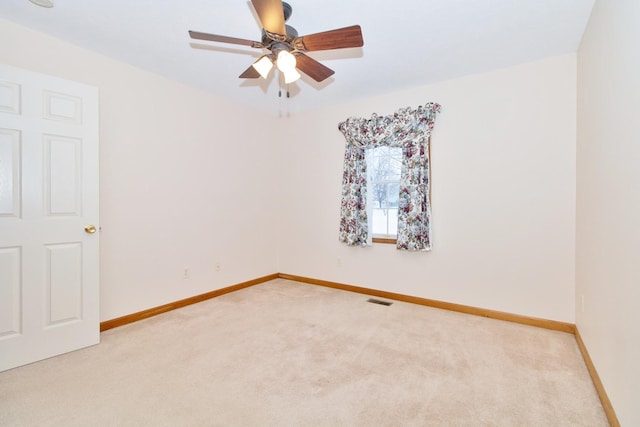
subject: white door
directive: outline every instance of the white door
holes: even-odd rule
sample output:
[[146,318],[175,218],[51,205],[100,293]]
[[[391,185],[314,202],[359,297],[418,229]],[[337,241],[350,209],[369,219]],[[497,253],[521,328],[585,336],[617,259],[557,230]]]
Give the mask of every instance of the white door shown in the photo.
[[99,281],[98,235],[91,226],[98,228],[98,92],[96,88],[0,64],[0,371],[99,343]]

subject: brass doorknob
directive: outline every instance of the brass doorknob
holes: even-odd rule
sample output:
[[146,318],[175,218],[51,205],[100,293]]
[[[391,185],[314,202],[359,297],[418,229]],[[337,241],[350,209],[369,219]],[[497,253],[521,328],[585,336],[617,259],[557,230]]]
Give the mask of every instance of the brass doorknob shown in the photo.
[[87,225],[84,229],[85,232],[89,234],[92,234],[96,232],[97,230],[95,226],[93,225]]

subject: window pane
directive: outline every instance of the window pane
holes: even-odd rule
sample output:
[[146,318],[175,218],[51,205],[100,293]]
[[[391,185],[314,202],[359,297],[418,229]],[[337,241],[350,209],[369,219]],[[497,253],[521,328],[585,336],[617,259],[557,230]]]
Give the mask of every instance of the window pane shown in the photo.
[[378,237],[389,237],[394,238],[397,234],[397,211],[399,199],[399,184],[402,166],[402,148],[382,146],[367,150],[368,190],[368,213],[371,219],[372,225],[371,234]]
[[391,235],[397,236],[398,213],[398,209],[389,209],[388,212],[388,234]]
[[393,152],[389,158],[389,170],[388,174],[390,179],[398,181],[400,180],[402,161],[402,150],[399,148],[392,148]]
[[381,157],[385,157],[391,155],[392,149],[391,147],[385,146],[379,146],[381,147],[376,147],[374,150],[375,154]]
[[385,236],[385,237],[397,235],[397,227],[398,213],[397,209],[376,209],[378,208],[372,210],[372,235],[377,236]]
[[373,184],[373,191],[372,198],[374,203],[373,208],[379,208],[386,207],[387,192],[385,184]]
[[372,209],[372,235],[387,235],[387,209]]
[[371,168],[371,175],[374,182],[389,181],[398,181],[400,177],[402,162],[402,152],[400,148],[380,147],[372,149],[369,167]]
[[387,193],[386,197],[387,203],[385,206],[386,207],[398,208],[399,194],[399,183],[388,183],[387,186]]

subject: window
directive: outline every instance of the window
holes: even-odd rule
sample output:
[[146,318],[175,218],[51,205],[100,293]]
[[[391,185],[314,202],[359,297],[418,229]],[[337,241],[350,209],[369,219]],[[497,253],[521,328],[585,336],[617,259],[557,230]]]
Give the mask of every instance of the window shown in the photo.
[[402,148],[396,147],[381,146],[366,150],[367,172],[367,215],[373,241],[385,243],[396,243],[398,226],[398,210],[400,178],[402,163]]
[[346,140],[342,181],[339,230],[339,241],[351,246],[365,246],[372,243],[374,234],[392,236],[381,240],[396,243],[397,250],[416,251],[431,251],[430,188],[429,141],[436,117],[441,109],[439,104],[431,102],[415,109],[405,108],[397,110],[394,114],[385,116],[372,115],[371,119],[351,117],[337,125]]

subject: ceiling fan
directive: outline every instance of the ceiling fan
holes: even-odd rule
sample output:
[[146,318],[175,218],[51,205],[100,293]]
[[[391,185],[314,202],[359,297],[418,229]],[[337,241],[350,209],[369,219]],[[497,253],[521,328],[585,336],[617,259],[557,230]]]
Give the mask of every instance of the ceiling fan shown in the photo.
[[194,31],[189,31],[190,37],[194,39],[249,46],[253,48],[269,50],[238,77],[243,78],[267,78],[274,64],[282,72],[286,84],[292,83],[301,77],[297,70],[301,71],[316,81],[321,82],[334,74],[334,71],[308,56],[303,52],[359,47],[364,45],[360,25],[352,26],[304,36],[298,36],[298,32],[292,27],[284,24],[292,14],[292,7],[287,3],[280,0],[250,0],[263,27],[261,42]]

